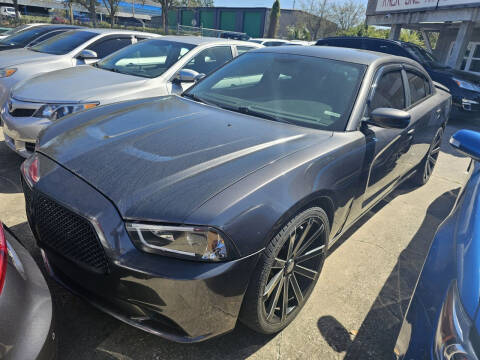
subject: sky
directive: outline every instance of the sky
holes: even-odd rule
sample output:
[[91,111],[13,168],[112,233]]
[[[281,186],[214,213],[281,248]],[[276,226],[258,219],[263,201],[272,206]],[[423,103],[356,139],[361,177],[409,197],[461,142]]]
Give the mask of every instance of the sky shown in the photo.
[[[271,7],[274,1],[275,0],[215,0],[215,6],[245,7]],[[295,2],[295,8],[300,9],[300,4],[302,0],[280,0],[281,8],[290,9],[293,7],[293,3]],[[357,2],[366,4],[369,1],[365,0],[356,0]],[[342,2],[342,0],[326,0],[332,2]]]

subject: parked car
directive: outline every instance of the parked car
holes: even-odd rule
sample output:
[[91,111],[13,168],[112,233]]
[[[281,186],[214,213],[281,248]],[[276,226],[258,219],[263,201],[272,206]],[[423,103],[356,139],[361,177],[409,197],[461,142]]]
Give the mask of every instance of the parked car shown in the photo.
[[290,45],[291,43],[290,41],[286,40],[278,39],[258,38],[252,38],[248,41],[260,44],[267,47],[276,46]]
[[197,342],[233,330],[238,318],[258,332],[273,333],[285,328],[301,310],[318,280],[328,249],[356,220],[407,178],[419,186],[428,181],[438,155],[439,145],[451,106],[450,94],[434,87],[423,67],[409,59],[371,52],[337,48],[296,46],[253,50],[234,59],[182,94],[117,103],[74,114],[45,129],[34,154],[24,162],[22,174],[28,215],[35,236],[55,279],[103,310],[136,327],[178,342]]
[[52,17],[51,23],[54,24],[67,24],[68,22],[69,21],[65,18],[57,15],[57,16]]
[[223,32],[220,34],[220,38],[230,39],[244,41],[248,41],[250,38],[247,34],[243,33],[234,32],[230,32],[226,31],[228,32]]
[[397,359],[458,359],[472,360],[480,358],[479,338],[480,329],[479,304],[480,281],[478,281],[480,252],[479,224],[478,217],[480,202],[479,186],[480,182],[480,133],[469,130],[460,130],[451,137],[450,145],[472,158],[469,168],[469,180],[460,192],[455,206],[448,218],[441,224],[435,236],[420,275],[401,328],[395,349]]
[[363,49],[388,53],[394,55],[408,57],[422,64],[433,80],[447,87],[452,95],[453,103],[453,110],[461,114],[470,114],[478,116],[480,113],[480,76],[472,73],[451,68],[440,63],[435,56],[421,47],[411,43],[384,39],[355,37],[335,37],[317,40],[316,45],[346,47]]
[[[0,103],[3,108],[11,89],[18,83],[40,74],[47,72],[95,62],[124,47],[145,39],[158,36],[154,34],[133,31],[101,29],[80,29],[65,32],[50,38],[40,43],[25,49],[16,49],[4,52],[0,58]],[[13,133],[5,133],[7,142],[12,138],[19,138]],[[26,145],[21,143],[15,144],[16,149]]]
[[14,28],[12,28],[0,34],[0,39],[2,39],[6,38],[6,37],[17,33],[31,28],[34,27],[38,26],[47,25],[43,23],[33,23],[31,24],[26,24],[18,26]]
[[[1,6],[0,9],[0,16],[3,17],[10,18],[14,18],[16,17],[15,8],[13,7],[5,6]],[[20,19],[21,17],[21,15],[19,11],[18,16]]]
[[14,89],[5,105],[2,115],[7,144],[15,151],[25,157],[30,155],[40,131],[62,117],[83,109],[120,101],[145,98],[182,92],[192,85],[196,79],[210,73],[243,52],[260,47],[261,45],[215,38],[178,36],[166,36],[159,39],[148,40],[125,48],[90,66],[86,65],[47,73],[33,78]]
[[13,49],[25,48],[33,46],[52,37],[60,34],[67,31],[79,28],[78,26],[60,25],[40,25],[33,27],[29,28],[11,35],[0,40],[0,51],[12,50]]
[[48,286],[40,270],[31,256],[9,229],[0,222],[0,324],[0,358],[7,360],[25,359],[42,360],[54,360],[56,351],[56,342],[54,329],[52,300]]

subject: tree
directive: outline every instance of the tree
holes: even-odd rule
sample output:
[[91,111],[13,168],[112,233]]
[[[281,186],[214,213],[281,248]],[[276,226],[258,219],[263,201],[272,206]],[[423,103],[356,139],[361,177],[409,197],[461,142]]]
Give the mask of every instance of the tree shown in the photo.
[[15,11],[15,24],[16,26],[19,19],[18,1],[19,0],[13,0],[13,4]]
[[83,7],[89,12],[91,19],[92,19],[93,27],[96,27],[97,22],[96,11],[96,7],[99,5],[98,0],[75,0],[73,1],[77,3]]
[[361,3],[357,2],[353,0],[348,0],[342,3],[335,3],[330,6],[328,10],[330,19],[337,24],[340,30],[346,30],[358,25],[364,21],[366,14],[366,10],[365,6]]
[[323,35],[324,22],[324,18],[326,14],[327,6],[327,0],[305,0],[301,2],[301,8],[303,11],[303,20],[309,32],[312,39],[317,39],[319,35]]
[[165,35],[166,34],[168,34],[168,11],[174,6],[178,4],[177,1],[173,0],[158,0],[161,5],[162,11],[162,21]]
[[270,38],[275,38],[277,34],[278,24],[279,24],[280,12],[280,5],[279,0],[275,0],[275,1],[272,6],[272,8],[270,14],[269,22],[268,35],[266,35]]
[[120,0],[102,0],[105,7],[110,17],[110,24],[113,29],[114,26],[114,22],[115,16],[118,10]]
[[175,5],[177,6],[184,7],[213,7],[214,5],[214,0],[178,0]]

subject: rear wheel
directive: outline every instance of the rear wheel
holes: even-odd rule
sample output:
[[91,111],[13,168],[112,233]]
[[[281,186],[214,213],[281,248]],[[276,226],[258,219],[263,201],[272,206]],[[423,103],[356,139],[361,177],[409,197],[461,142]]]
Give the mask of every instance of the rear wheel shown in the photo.
[[429,148],[428,152],[425,157],[419,165],[415,174],[412,176],[411,181],[412,185],[417,186],[421,186],[427,183],[430,178],[436,164],[440,150],[441,143],[444,131],[443,126],[437,130],[437,131]]
[[263,253],[255,270],[246,293],[240,316],[241,321],[256,331],[269,334],[280,331],[290,323],[297,315],[309,297],[319,277],[327,253],[328,235],[330,230],[328,217],[324,210],[318,207],[312,207],[300,213],[286,225],[282,229],[270,242]]

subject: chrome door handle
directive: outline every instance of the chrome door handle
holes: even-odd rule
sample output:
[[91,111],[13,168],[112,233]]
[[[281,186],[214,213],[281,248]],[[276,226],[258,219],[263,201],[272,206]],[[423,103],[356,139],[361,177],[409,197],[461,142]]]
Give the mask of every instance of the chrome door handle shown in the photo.
[[408,135],[409,133],[409,135],[414,133],[416,131],[414,130],[416,129],[412,128],[408,130],[407,133]]

